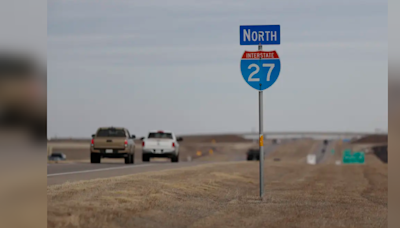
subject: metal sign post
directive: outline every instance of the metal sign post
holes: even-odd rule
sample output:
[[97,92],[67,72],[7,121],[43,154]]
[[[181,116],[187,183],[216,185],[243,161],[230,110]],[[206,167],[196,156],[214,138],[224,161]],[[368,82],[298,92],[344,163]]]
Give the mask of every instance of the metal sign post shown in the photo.
[[[259,174],[260,182],[260,196],[261,200],[263,200],[264,186],[264,160],[263,144],[264,140],[263,133],[263,90],[260,90],[259,93],[259,154],[260,152],[259,158],[260,158],[259,162],[260,176]],[[260,43],[257,50],[262,51],[262,46]],[[260,83],[260,88],[262,87],[262,83]],[[260,59],[261,61],[261,56]]]

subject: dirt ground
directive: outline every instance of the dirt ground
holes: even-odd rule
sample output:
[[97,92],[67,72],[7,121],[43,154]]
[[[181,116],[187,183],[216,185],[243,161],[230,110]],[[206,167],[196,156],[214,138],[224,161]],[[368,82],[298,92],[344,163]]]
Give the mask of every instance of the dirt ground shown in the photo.
[[195,167],[125,176],[115,178],[92,180],[47,187],[48,207],[48,227],[91,227],[95,228],[150,227],[241,227],[330,227],[357,227],[368,228],[387,227],[388,207],[387,203],[388,185],[387,165],[372,155],[366,155],[366,165],[335,165],[335,161],[340,158],[340,151],[348,145],[342,144],[335,145],[336,152],[326,163],[318,165],[307,165],[303,159],[313,148],[315,141],[308,140],[282,145],[271,155],[283,158],[279,163],[268,158],[265,163],[265,199],[261,202],[258,196],[258,162],[224,162]]

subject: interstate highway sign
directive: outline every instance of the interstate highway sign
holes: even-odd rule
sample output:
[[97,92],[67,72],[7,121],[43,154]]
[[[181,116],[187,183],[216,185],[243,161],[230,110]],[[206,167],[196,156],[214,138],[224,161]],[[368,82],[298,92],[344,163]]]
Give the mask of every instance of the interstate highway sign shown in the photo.
[[250,86],[257,90],[263,90],[267,89],[275,83],[278,78],[280,73],[281,65],[279,57],[276,51],[245,51],[242,57],[241,62],[241,72],[244,79]]
[[280,43],[280,25],[242,25],[244,26],[240,26],[240,45],[279,45]]

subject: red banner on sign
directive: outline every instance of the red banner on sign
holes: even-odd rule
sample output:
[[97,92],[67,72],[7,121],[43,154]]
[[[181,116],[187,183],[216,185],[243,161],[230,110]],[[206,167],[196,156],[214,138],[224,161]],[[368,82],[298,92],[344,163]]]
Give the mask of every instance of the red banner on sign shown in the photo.
[[242,57],[242,59],[275,59],[279,59],[279,57],[276,51],[245,51]]

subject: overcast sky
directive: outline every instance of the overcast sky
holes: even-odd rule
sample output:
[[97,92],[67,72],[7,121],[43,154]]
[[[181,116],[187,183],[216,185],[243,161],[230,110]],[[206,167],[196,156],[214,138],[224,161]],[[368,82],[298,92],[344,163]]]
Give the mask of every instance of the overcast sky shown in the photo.
[[280,77],[274,85],[264,92],[264,130],[269,131],[303,130],[322,131],[373,131],[377,128],[387,130],[388,36],[388,26],[387,1],[375,0],[352,0],[322,1],[318,0],[266,1],[246,1],[210,0],[198,1],[176,0],[163,1],[87,0],[49,0],[48,5],[48,39],[47,43],[48,73],[48,137],[89,137],[100,126],[123,126],[128,128],[132,134],[143,135],[149,130],[157,129],[172,130],[179,134],[197,133],[247,132],[258,128],[258,92],[245,83],[240,73],[240,60],[244,50],[255,51],[258,46],[239,46],[239,26],[257,24],[281,24],[281,46],[264,46],[263,50],[278,50],[282,65]]

